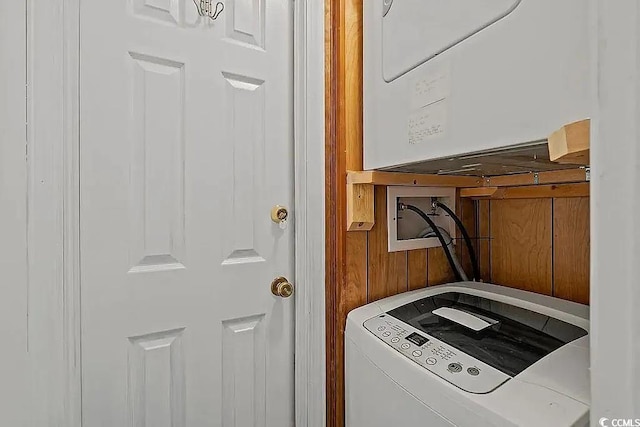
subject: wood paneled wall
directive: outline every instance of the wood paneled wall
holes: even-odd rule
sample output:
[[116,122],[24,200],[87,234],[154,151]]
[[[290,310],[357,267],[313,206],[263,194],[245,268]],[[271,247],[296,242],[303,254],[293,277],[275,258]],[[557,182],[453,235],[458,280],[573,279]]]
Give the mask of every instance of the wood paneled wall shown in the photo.
[[[409,290],[452,281],[453,276],[441,248],[391,253],[387,253],[386,214],[386,187],[375,187],[375,226],[370,232],[346,232],[346,171],[362,169],[362,0],[325,0],[326,87],[326,275],[327,355],[327,427],[344,427],[344,332],[346,315],[352,309],[381,298]],[[589,221],[588,198],[475,201],[459,198],[457,207],[470,234],[475,239],[483,280],[523,288],[581,302],[588,302],[589,256]],[[471,272],[469,258],[464,248],[458,244],[466,271]]]
[[480,201],[477,210],[481,241],[479,245],[482,275],[485,281],[553,296],[585,304],[589,303],[590,242],[589,221],[589,197],[578,197],[576,198],[556,198]]
[[[590,242],[589,237],[589,197],[576,197],[481,201],[458,198],[458,213],[474,242],[479,261],[483,281],[535,292],[585,304],[589,303]],[[347,272],[351,274],[348,297],[354,297],[351,308],[405,291],[451,282],[455,279],[442,249],[437,248],[387,253],[386,188],[381,186],[375,189],[376,211],[376,224],[370,232],[348,232],[348,241],[358,242],[347,247]],[[472,273],[471,261],[463,241],[459,241],[456,249],[468,276]]]

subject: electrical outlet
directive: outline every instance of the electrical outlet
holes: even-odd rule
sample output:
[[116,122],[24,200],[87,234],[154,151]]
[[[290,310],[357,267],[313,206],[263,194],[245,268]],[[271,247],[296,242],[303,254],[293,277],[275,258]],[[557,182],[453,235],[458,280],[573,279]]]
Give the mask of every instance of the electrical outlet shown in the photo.
[[456,230],[455,223],[451,217],[440,208],[436,208],[433,203],[436,199],[455,212],[456,188],[434,187],[411,187],[389,186],[387,192],[388,251],[392,252],[434,247],[441,247],[440,242],[437,237],[421,237],[431,229],[427,222],[416,213],[410,210],[399,210],[398,204],[411,205],[421,210],[431,218],[437,227],[444,229],[454,240],[456,236]]

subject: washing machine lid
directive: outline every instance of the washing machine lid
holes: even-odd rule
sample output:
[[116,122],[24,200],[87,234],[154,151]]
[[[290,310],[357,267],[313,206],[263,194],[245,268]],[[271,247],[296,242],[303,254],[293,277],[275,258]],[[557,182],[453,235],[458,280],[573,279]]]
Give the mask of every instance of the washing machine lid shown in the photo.
[[482,297],[456,292],[448,292],[418,300],[391,310],[387,314],[491,366],[510,376],[515,376],[542,358],[566,344],[586,335],[587,331],[579,327],[549,316],[509,304]]
[[382,15],[382,33],[383,73],[385,81],[389,82],[484,29],[510,13],[517,7],[521,0],[376,0],[383,2]]

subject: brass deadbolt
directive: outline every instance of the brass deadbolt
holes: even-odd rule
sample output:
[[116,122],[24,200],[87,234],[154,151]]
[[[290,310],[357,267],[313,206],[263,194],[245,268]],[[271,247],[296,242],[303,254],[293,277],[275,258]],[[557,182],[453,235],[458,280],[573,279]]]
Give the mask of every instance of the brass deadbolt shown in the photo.
[[288,298],[293,294],[294,290],[293,286],[286,278],[282,277],[277,277],[279,278],[274,279],[271,285],[271,290],[274,295],[284,298]]

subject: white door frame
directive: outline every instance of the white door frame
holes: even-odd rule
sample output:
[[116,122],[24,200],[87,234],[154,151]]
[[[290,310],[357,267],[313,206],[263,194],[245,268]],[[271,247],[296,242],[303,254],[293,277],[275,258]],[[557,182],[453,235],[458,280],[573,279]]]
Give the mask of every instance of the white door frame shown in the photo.
[[[79,52],[80,0],[26,0],[28,9],[28,131],[28,233],[29,351],[32,376],[30,382],[32,393],[31,426],[81,427],[81,353],[79,219]],[[295,229],[296,324],[295,343],[295,418],[297,427],[320,427],[325,425],[325,315],[324,166],[324,2],[317,0],[290,0],[294,11],[294,41]]]
[[[640,60],[640,6],[636,0],[590,0],[591,9],[593,89],[594,95],[591,148],[591,351],[591,426],[612,425],[612,419],[640,419],[640,290],[640,225],[638,218],[640,207]],[[600,424],[601,417],[609,419]]]

